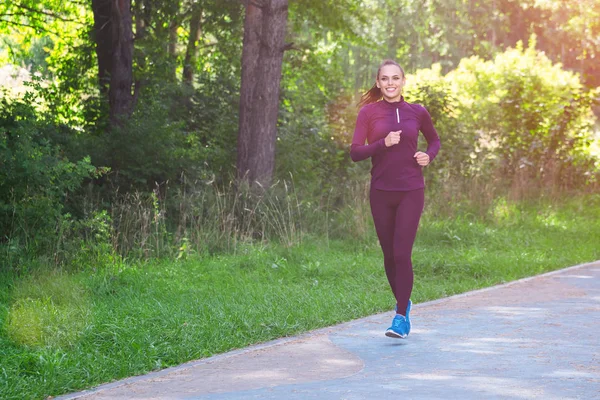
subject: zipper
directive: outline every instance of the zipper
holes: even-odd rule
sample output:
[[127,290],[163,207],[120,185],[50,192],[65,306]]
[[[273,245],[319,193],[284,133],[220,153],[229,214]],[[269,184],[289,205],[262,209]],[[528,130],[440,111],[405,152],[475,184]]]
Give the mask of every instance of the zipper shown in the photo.
[[397,107],[396,110],[397,122],[399,125],[400,121],[399,111]]

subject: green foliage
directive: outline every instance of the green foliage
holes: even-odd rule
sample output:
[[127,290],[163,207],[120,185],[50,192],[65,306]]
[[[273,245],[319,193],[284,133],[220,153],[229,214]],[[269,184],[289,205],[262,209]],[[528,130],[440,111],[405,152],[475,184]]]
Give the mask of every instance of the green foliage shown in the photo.
[[600,28],[600,0],[588,0],[568,1],[554,0],[530,1],[522,5],[525,12],[529,9],[531,20],[530,33],[538,33],[540,46],[553,60],[562,63],[565,68],[578,71],[583,82],[590,88],[600,86],[600,68],[596,60],[600,52],[600,43],[597,39]]
[[31,90],[39,97],[38,101],[46,117],[59,124],[64,124],[76,128],[81,131],[91,131],[105,129],[104,120],[108,114],[106,102],[100,95],[97,84],[97,71],[95,47],[89,40],[87,32],[82,30],[68,42],[58,41],[46,59],[48,66],[48,72],[34,79]]
[[334,35],[340,38],[357,38],[360,34],[359,29],[368,16],[361,9],[363,1],[353,0],[301,0],[299,1],[291,1],[289,5],[290,23],[291,30],[293,35],[302,32],[309,35],[313,38],[312,43]]
[[175,180],[183,170],[183,165],[192,165],[188,152],[188,146],[182,127],[182,122],[169,118],[170,107],[168,95],[155,94],[146,96],[138,105],[133,115],[122,127],[114,128],[100,135],[89,136],[86,148],[90,149],[94,165],[108,165],[115,173],[107,177],[114,188],[121,187],[126,190],[138,188],[151,189],[158,183],[162,183],[170,179]]
[[5,48],[8,53],[8,59],[13,64],[29,68],[33,72],[42,73],[44,77],[52,76],[52,68],[47,58],[58,57],[61,53],[65,55],[64,48],[77,42],[78,31],[85,32],[83,28],[89,21],[86,5],[75,2],[69,2],[53,0],[8,0],[0,3],[0,49]]
[[[456,95],[449,82],[442,75],[441,65],[436,64],[430,69],[419,70],[414,74],[408,76],[405,96],[407,101],[425,106],[431,116],[442,142],[442,150],[432,165],[424,170],[427,181],[435,186],[442,185],[451,180],[462,180],[470,178],[473,174],[470,153],[473,151],[476,133],[467,129],[462,121],[456,114],[458,105]],[[427,145],[424,139],[420,137],[419,148],[425,149]]]
[[[196,80],[199,90],[195,91],[189,101],[185,101],[178,109],[186,114],[181,115],[181,119],[186,122],[185,129],[188,136],[188,141],[193,150],[196,158],[194,162],[187,166],[190,179],[215,180],[221,184],[225,184],[234,173],[238,124],[239,105],[237,99],[239,95],[240,80],[235,66],[227,65],[219,65],[216,71],[204,72],[200,73]],[[218,60],[214,63],[227,64],[226,60]],[[182,103],[178,100],[176,106]]]
[[99,134],[86,135],[78,140],[83,145],[81,151],[88,150],[94,164],[110,166],[113,173],[106,178],[111,190],[117,188],[124,192],[140,190],[144,191],[153,190],[156,186],[170,182],[175,186],[182,182],[182,174],[190,183],[198,180],[213,181],[217,178],[221,182],[227,180],[232,173],[235,156],[235,137],[237,130],[237,110],[233,98],[239,82],[226,80],[220,84],[200,75],[197,81],[207,86],[204,92],[192,92],[188,87],[180,85],[149,85],[144,88],[134,113],[124,125]]
[[[310,44],[301,49],[285,53],[278,132],[276,167],[276,177],[287,180],[292,173],[296,185],[316,194],[337,185],[344,185],[348,178],[348,168],[351,164],[346,145],[348,133],[353,127],[356,109],[352,94],[354,82],[345,78],[344,66],[341,60],[344,50],[340,43],[325,37]],[[307,32],[296,33],[301,38],[306,38]],[[330,177],[336,176],[335,183]]]
[[19,101],[9,102],[6,97],[0,104],[0,196],[0,233],[2,240],[20,240],[32,248],[44,247],[53,242],[57,224],[62,215],[66,197],[80,187],[84,179],[97,176],[99,172],[90,163],[89,158],[84,158],[76,162],[72,162],[64,156],[62,149],[50,140],[52,136],[66,133],[61,128],[40,120],[32,107]]
[[576,75],[551,62],[544,54],[536,50],[534,40],[526,50],[520,46],[497,55],[492,62],[475,57],[463,60],[457,69],[442,77],[440,66],[419,71],[408,79],[412,82],[407,91],[408,100],[422,102],[429,110],[443,141],[443,152],[428,172],[435,181],[436,176],[473,179],[496,180],[497,186],[510,185],[516,195],[528,188],[547,188],[553,190],[571,189],[596,183],[598,171],[595,166],[595,159],[589,150],[594,138],[593,126],[595,121],[591,108],[595,94],[583,87]]
[[497,158],[496,166],[500,168],[502,175],[510,180],[523,179],[561,189],[577,187],[590,183],[588,173],[593,172],[594,161],[589,152],[589,147],[592,140],[594,119],[591,108],[594,93],[585,90],[575,74],[561,69],[560,65],[554,65],[546,56],[535,49],[535,40],[526,50],[519,46],[496,56],[493,62],[473,58],[463,61],[457,70],[448,75],[447,79],[452,83],[460,105],[456,117],[464,121],[467,131],[477,132],[479,153],[483,155],[493,153]]

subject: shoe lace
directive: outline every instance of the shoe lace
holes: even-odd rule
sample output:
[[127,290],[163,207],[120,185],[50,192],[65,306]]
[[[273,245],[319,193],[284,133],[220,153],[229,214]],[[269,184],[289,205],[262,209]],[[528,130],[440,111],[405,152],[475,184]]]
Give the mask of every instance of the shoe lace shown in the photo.
[[393,320],[393,327],[398,328],[402,326],[402,325],[406,323],[406,319],[405,317],[401,315],[397,315]]

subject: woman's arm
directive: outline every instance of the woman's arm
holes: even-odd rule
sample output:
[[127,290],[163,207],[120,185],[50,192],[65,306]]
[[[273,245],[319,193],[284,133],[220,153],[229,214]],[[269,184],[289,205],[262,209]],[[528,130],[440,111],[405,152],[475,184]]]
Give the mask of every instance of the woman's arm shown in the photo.
[[434,126],[429,113],[424,106],[422,107],[421,118],[421,130],[428,144],[427,149],[425,152],[429,157],[429,162],[433,161],[433,160],[437,155],[440,149],[441,145],[440,139],[438,134]]
[[350,153],[351,159],[356,162],[360,161],[372,156],[385,149],[385,137],[372,143],[366,144],[368,129],[368,117],[364,107],[358,113],[356,125],[351,146]]

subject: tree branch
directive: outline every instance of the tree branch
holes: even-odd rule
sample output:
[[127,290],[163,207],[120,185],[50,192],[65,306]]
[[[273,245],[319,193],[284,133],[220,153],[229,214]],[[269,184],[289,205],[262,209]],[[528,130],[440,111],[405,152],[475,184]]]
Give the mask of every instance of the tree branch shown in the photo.
[[4,16],[11,17],[26,17],[30,20],[34,22],[37,22],[43,24],[46,22],[42,20],[34,17],[28,14],[24,13],[6,13],[4,14],[0,14],[0,17],[6,17]]
[[16,22],[9,20],[1,19],[0,17],[0,22],[4,22],[11,25],[20,27],[24,27],[32,29],[36,31],[37,32],[47,32],[59,37],[64,37],[64,34],[60,34],[52,30],[45,28],[35,26],[24,23]]
[[286,43],[283,48],[283,50],[284,52],[290,50],[301,50],[300,48],[296,46],[294,42],[290,42],[292,43]]
[[14,5],[18,8],[23,9],[24,9],[31,12],[40,14],[48,16],[66,22],[72,22],[77,23],[82,25],[85,24],[81,22],[76,20],[72,20],[51,12],[40,10],[38,10],[18,3]]

